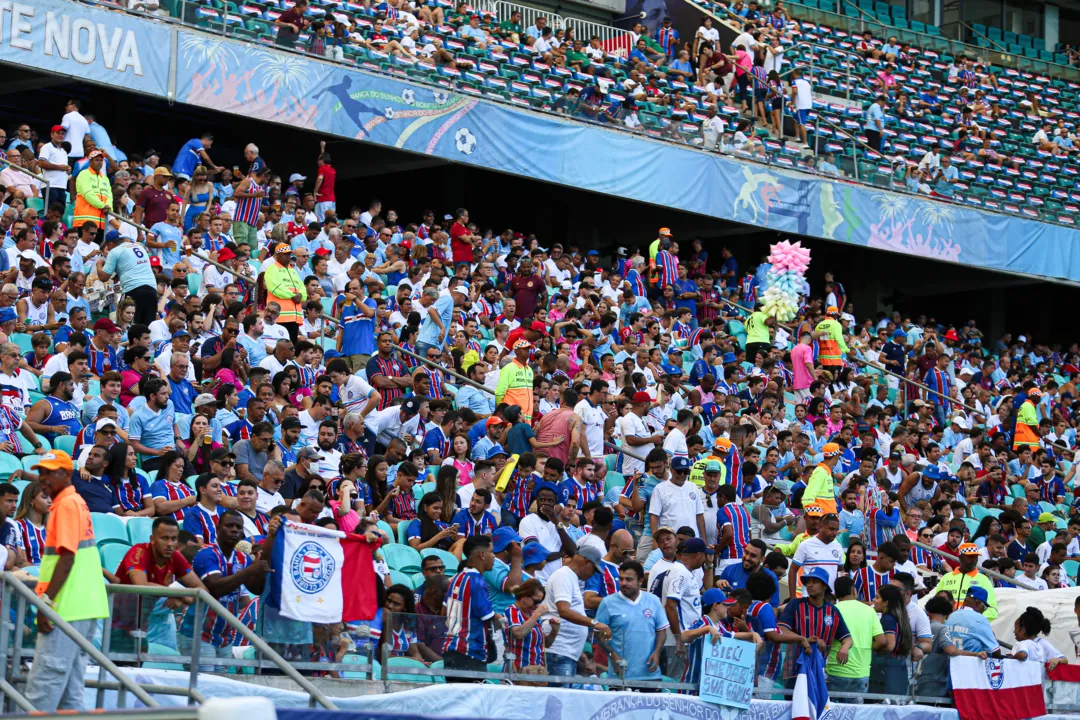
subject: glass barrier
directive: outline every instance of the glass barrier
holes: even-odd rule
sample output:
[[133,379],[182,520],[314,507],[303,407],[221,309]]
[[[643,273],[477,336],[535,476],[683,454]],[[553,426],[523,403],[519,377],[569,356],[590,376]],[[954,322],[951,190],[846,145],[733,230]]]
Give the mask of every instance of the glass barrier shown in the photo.
[[[569,117],[578,121],[709,152],[737,157],[741,160],[919,196],[923,199],[971,207],[960,192],[956,201],[908,191],[902,179],[887,171],[874,171],[881,157],[854,150],[835,163],[807,155],[786,136],[783,142],[772,138],[765,128],[739,133],[737,123],[746,116],[736,107],[716,105],[724,130],[714,131],[706,121],[710,118],[688,84],[672,81],[665,86],[671,94],[655,103],[648,99],[632,102],[620,83],[626,77],[625,64],[616,57],[596,66],[597,77],[554,67],[538,67],[530,57],[517,54],[495,70],[482,68],[480,58],[491,59],[482,52],[462,50],[453,55],[453,66],[437,64],[431,61],[387,55],[349,44],[343,60],[328,60],[440,90],[450,90],[538,112]],[[176,0],[172,16],[134,11],[124,11],[225,36],[244,42],[275,44],[271,23],[243,13],[257,12],[260,8],[246,5],[242,10],[231,4],[223,10],[208,2]],[[984,211],[1036,218],[1046,222],[1074,226],[1033,208],[1008,205],[977,208]],[[845,147],[852,141],[820,137],[821,144]],[[299,53],[324,61],[323,56],[275,45],[279,51]],[[80,0],[86,4],[120,9],[104,0]],[[439,28],[428,27],[422,41],[438,35]],[[357,17],[362,15],[363,6],[355,5]],[[367,14],[363,20],[374,21],[374,15]],[[712,2],[696,3],[704,9]]]

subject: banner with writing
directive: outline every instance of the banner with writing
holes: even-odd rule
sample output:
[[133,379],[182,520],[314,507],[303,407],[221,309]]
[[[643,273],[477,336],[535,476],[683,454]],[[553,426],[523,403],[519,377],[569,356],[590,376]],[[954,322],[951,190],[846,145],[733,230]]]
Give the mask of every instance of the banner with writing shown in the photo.
[[701,663],[699,696],[702,700],[726,706],[744,709],[750,708],[755,681],[755,667],[756,649],[753,643],[726,638],[714,641],[711,635],[705,635]]

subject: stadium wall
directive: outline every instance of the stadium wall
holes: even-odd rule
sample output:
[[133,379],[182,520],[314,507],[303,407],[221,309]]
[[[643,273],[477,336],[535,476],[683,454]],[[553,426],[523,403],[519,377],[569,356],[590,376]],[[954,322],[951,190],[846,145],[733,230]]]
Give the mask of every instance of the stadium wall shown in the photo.
[[63,0],[34,0],[34,5],[14,2],[0,42],[0,61],[187,103],[204,108],[296,127],[715,218],[897,253],[1031,276],[1080,283],[1080,233],[1075,229],[937,202],[742,161],[445,90],[428,87],[287,52]]

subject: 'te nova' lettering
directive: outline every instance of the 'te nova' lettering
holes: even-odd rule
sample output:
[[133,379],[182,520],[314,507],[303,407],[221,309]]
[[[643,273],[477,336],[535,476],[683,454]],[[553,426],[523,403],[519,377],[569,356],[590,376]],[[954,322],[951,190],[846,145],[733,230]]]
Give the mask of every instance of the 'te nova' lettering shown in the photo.
[[[45,16],[44,35],[44,54],[72,60],[84,65],[95,65],[100,59],[106,69],[122,73],[130,71],[136,76],[144,75],[137,39],[133,31],[115,27],[109,28],[106,24],[79,17],[72,19],[69,15],[48,11]],[[36,10],[33,6],[7,0],[0,0],[0,44],[6,41],[11,47],[34,52],[33,23]],[[5,24],[9,29],[8,38],[3,36]],[[10,13],[10,23],[5,23],[4,15]]]

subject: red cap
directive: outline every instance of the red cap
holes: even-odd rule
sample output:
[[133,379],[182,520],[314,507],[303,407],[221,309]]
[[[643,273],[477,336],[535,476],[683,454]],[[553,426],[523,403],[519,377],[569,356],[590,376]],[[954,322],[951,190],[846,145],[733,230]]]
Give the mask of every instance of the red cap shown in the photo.
[[104,330],[110,333],[120,332],[120,328],[111,320],[108,318],[101,318],[94,323],[93,327],[93,331]]
[[237,258],[237,256],[230,248],[226,247],[219,251],[218,252],[218,261],[221,262]]
[[52,134],[53,133],[60,132],[65,132],[66,134],[66,129],[61,125],[54,125],[51,129]]
[[331,255],[332,253],[330,249],[323,247],[317,248],[314,254],[319,257],[326,257]]
[[959,341],[959,336],[955,329],[950,329],[945,333],[945,338],[952,341]]
[[639,391],[633,394],[632,401],[634,403],[652,403],[652,398],[647,392]]
[[547,326],[543,322],[539,321],[533,321],[529,327],[531,330],[540,332],[544,334],[548,334],[547,330]]
[[150,263],[152,267],[159,268],[162,266],[161,259],[156,256],[150,256]]

